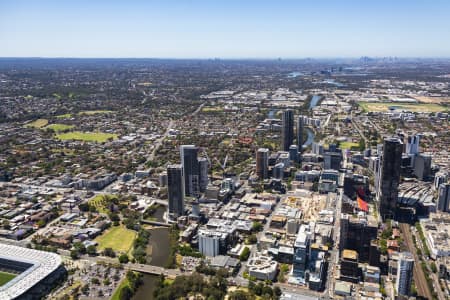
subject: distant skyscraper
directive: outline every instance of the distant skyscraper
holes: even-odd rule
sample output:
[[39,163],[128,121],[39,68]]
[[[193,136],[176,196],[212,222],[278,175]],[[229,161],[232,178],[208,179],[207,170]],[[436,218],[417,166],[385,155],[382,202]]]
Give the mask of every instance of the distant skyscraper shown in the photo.
[[413,275],[414,259],[410,252],[402,252],[399,256],[397,269],[396,288],[398,295],[409,296],[410,292]]
[[177,164],[175,165],[168,165],[167,169],[168,191],[169,213],[175,217],[180,216],[184,214],[184,185],[183,170],[181,165]]
[[198,159],[199,164],[200,176],[199,184],[200,188],[200,192],[204,193],[207,187],[209,182],[208,177],[209,163],[207,159],[203,157]]
[[412,136],[408,136],[407,141],[406,150],[406,154],[412,154],[416,155],[419,154],[419,150],[420,136],[418,135],[414,135]]
[[379,202],[380,214],[383,219],[394,217],[398,196],[398,187],[400,182],[401,160],[402,162],[403,142],[398,138],[385,138],[380,163],[379,173],[377,177],[378,182],[377,187],[377,198]]
[[298,117],[297,124],[297,143],[298,151],[300,152],[302,151],[303,143],[304,145],[303,136],[304,126],[303,121],[303,117],[302,115]]
[[180,148],[180,154],[181,162],[183,169],[183,173],[185,184],[184,183],[185,192],[185,196],[190,196],[195,197],[200,194],[200,168],[198,158],[198,147],[191,145],[182,145]]
[[450,185],[449,183],[440,184],[440,185],[438,189],[438,211],[445,212],[450,212]]
[[294,136],[294,114],[292,110],[284,110],[282,116],[282,127],[281,146],[281,150],[284,151],[289,151],[289,147],[293,144]]
[[267,179],[268,177],[268,167],[269,149],[265,148],[260,148],[257,150],[256,157],[256,174],[261,180],[263,179]]

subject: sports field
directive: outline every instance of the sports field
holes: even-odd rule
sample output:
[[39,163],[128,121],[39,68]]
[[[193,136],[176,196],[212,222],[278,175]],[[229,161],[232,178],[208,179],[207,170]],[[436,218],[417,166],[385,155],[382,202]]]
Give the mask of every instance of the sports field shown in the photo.
[[413,112],[422,112],[427,113],[438,112],[442,112],[447,110],[447,108],[441,105],[434,103],[398,103],[388,102],[390,103],[382,102],[358,102],[359,106],[366,112],[385,112],[389,111],[390,106],[400,110],[405,110]]
[[345,142],[340,142],[339,147],[342,149],[351,149],[353,147],[359,147],[359,143],[350,142],[344,141]]
[[211,112],[211,113],[218,112],[222,112],[224,111],[223,107],[214,107],[210,106],[208,107],[203,107],[201,111],[206,113]]
[[67,114],[57,115],[56,118],[60,119],[71,118],[72,116],[72,114],[68,113]]
[[111,138],[113,139],[117,139],[117,135],[115,134],[106,133],[100,132],[86,132],[75,131],[71,132],[58,134],[55,137],[61,140],[77,140],[91,142],[98,142],[102,143],[107,141],[107,140]]
[[1,272],[0,270],[0,286],[2,286],[8,282],[10,281],[17,276],[17,275],[5,272]]
[[56,132],[64,131],[67,130],[71,129],[75,127],[74,125],[60,124],[51,124],[45,127],[47,130],[47,128],[51,129]]
[[128,253],[131,249],[133,245],[134,240],[137,234],[135,231],[128,229],[122,225],[116,226],[107,230],[100,236],[95,239],[96,242],[98,242],[98,249],[102,250],[106,248],[112,248],[114,251],[119,252]]
[[27,124],[26,123],[26,127],[27,127],[41,128],[47,125],[48,124],[48,120],[46,119],[38,119],[34,121]]
[[101,114],[110,113],[114,113],[114,111],[108,110],[94,110],[90,111],[85,111],[79,112],[79,115],[90,115]]

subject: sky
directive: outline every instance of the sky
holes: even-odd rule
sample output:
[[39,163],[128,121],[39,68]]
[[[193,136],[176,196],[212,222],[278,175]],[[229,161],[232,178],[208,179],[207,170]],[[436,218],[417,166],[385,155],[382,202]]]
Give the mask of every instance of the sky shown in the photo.
[[111,57],[180,58],[276,58],[388,56],[407,57],[450,57],[450,0],[271,0],[178,0],[145,1],[129,0],[118,1],[112,0],[0,0],[0,57]]

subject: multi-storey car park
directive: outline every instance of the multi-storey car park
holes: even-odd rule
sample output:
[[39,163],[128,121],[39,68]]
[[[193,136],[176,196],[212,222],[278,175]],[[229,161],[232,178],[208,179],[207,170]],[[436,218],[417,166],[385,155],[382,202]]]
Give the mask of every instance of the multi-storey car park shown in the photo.
[[8,300],[9,299],[37,299],[49,292],[56,282],[65,275],[65,270],[61,262],[61,257],[54,253],[41,251],[5,244],[0,244],[0,271],[5,271],[9,273],[17,274],[18,275],[0,287],[0,299]]

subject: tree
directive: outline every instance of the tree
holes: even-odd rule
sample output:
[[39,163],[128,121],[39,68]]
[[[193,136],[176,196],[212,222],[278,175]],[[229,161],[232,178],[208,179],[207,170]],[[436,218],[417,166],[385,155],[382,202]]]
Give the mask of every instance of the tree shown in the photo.
[[230,293],[229,296],[228,300],[251,300],[252,298],[251,294],[242,290],[237,290],[235,291]]
[[120,292],[119,297],[120,300],[127,300],[131,299],[133,294],[131,289],[127,286],[125,286],[125,288],[124,286]]
[[247,241],[249,244],[255,244],[257,241],[257,236],[254,234],[250,234],[252,235],[248,236]]
[[129,256],[128,258],[127,254],[121,254],[118,258],[120,263],[121,263],[125,264],[129,262]]
[[76,249],[72,249],[74,250],[71,250],[70,254],[71,258],[75,260],[79,258],[79,251]]
[[93,256],[95,256],[97,253],[96,247],[93,245],[89,245],[86,250],[88,255]]
[[263,225],[259,222],[255,221],[254,223],[253,221],[252,227],[252,231],[255,232],[259,232],[263,230]]
[[250,254],[250,249],[247,247],[245,247],[239,257],[240,261],[245,261],[249,258]]
[[116,254],[112,248],[105,248],[102,253],[105,257],[106,256],[114,258],[116,255]]

